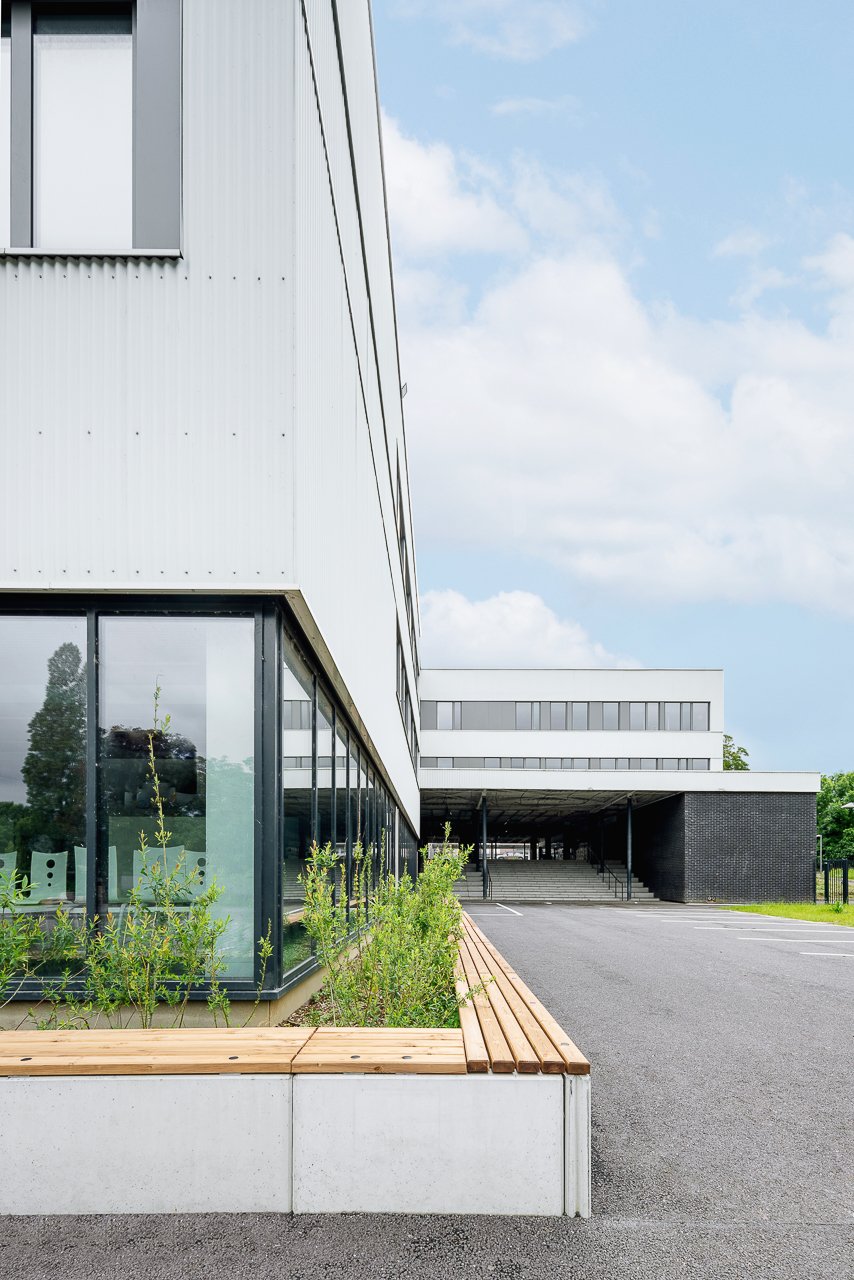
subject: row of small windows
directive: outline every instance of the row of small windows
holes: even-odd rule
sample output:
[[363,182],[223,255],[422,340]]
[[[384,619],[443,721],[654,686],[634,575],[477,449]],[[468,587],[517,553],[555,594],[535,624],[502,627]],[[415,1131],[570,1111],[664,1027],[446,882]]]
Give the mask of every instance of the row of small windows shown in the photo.
[[639,771],[651,770],[680,771],[688,770],[709,771],[711,761],[707,758],[563,758],[517,757],[428,757],[421,757],[421,766],[426,769],[457,769],[574,770],[588,771],[592,770]]
[[413,702],[410,693],[403,646],[399,630],[397,640],[396,673],[396,687],[397,697],[404,724],[408,746],[413,763],[417,766],[418,741]]
[[550,730],[709,731],[709,702],[555,701],[444,701],[426,700],[421,702],[421,725],[423,729],[454,730]]

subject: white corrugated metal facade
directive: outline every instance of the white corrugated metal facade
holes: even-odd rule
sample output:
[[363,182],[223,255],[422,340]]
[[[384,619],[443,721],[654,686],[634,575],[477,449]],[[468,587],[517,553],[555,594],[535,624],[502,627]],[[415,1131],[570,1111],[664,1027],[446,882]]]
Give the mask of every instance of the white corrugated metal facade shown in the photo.
[[[418,829],[418,789],[395,691],[397,626],[405,640],[408,630],[397,541],[394,487],[398,462],[407,484],[369,0],[312,0],[183,0],[183,241],[180,259],[7,257],[0,262],[0,421],[4,464],[0,473],[0,590],[288,593],[295,599],[384,767],[410,822]],[[414,698],[415,665],[404,643]]]

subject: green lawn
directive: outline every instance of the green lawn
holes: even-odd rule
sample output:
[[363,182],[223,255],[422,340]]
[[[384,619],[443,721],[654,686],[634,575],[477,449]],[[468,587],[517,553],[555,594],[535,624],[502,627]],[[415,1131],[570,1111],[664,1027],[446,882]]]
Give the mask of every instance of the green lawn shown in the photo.
[[854,926],[854,904],[845,905],[839,912],[831,905],[824,904],[776,902],[778,903],[767,903],[731,905],[725,908],[729,910],[818,922]]

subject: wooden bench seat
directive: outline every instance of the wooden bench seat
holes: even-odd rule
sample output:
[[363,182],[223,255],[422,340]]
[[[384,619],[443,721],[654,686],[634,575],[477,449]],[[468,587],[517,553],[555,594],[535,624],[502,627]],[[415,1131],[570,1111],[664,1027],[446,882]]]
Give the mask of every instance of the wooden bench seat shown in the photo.
[[469,1073],[479,1073],[490,1069],[497,1073],[589,1074],[590,1064],[574,1043],[468,915],[464,912],[457,977],[457,991],[461,998],[470,997],[460,1008],[460,1019]]
[[351,1073],[466,1074],[467,1066],[462,1032],[456,1029],[368,1028],[352,1027],[320,1027],[295,1057],[292,1066],[293,1074]]

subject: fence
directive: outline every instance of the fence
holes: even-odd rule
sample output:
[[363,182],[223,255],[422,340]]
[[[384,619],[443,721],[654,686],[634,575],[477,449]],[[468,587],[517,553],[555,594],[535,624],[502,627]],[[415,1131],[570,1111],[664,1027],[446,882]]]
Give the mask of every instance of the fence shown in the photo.
[[849,862],[847,858],[835,861],[826,861],[822,871],[817,872],[816,879],[816,902],[831,904],[839,902],[849,904]]

